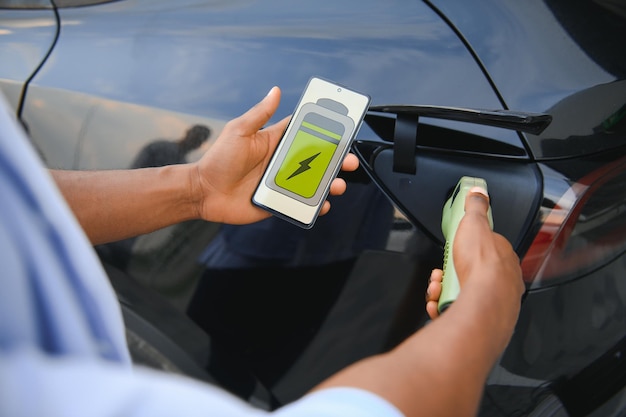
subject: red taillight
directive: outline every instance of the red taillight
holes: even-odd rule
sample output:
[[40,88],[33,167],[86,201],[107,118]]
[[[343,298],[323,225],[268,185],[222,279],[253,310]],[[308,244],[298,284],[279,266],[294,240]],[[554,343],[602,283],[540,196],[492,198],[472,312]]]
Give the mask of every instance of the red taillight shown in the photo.
[[626,248],[626,156],[593,172],[570,186],[552,208],[544,208],[543,223],[532,244],[522,260],[523,279],[534,287],[552,283],[556,280],[577,278],[599,267],[624,252]]

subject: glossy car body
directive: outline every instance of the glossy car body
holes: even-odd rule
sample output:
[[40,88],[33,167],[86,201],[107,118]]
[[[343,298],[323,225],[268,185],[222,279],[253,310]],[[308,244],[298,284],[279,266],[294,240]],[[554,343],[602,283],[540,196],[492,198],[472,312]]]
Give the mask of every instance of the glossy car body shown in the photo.
[[[388,350],[425,323],[423,294],[430,269],[442,265],[441,208],[461,175],[483,176],[489,184],[495,229],[511,241],[522,260],[528,290],[514,338],[489,378],[480,416],[541,415],[623,416],[626,409],[626,216],[626,54],[626,7],[622,1],[397,1],[293,2],[127,0],[107,2],[56,1],[57,11],[46,1],[0,1],[0,88],[9,98],[49,167],[72,169],[128,168],[142,147],[157,138],[177,139],[192,123],[209,125],[215,138],[225,122],[244,112],[276,84],[282,88],[283,100],[273,122],[290,113],[310,75],[323,76],[372,95],[372,108],[354,146],[364,170],[349,177],[348,197],[333,202],[333,210],[309,235],[271,223],[233,232],[231,251],[247,250],[248,264],[217,263],[209,280],[202,276],[206,266],[198,260],[223,229],[217,224],[190,222],[137,238],[126,245],[98,248],[124,309],[131,347],[142,362],[218,383],[260,407],[273,408],[289,402],[338,369],[365,356]],[[432,117],[429,106],[512,111],[551,116],[550,124],[537,135],[489,125],[474,116],[471,123]],[[197,286],[203,290],[194,303],[195,317],[206,317],[199,328],[184,314]],[[260,241],[249,247],[248,232]]]

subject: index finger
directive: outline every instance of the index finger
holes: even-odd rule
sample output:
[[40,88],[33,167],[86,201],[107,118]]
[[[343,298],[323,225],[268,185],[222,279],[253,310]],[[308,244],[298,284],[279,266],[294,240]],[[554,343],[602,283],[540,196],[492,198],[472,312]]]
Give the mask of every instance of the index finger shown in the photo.
[[358,169],[359,165],[359,161],[357,156],[352,153],[348,153],[344,159],[341,170],[345,171],[349,171],[347,172],[355,171]]

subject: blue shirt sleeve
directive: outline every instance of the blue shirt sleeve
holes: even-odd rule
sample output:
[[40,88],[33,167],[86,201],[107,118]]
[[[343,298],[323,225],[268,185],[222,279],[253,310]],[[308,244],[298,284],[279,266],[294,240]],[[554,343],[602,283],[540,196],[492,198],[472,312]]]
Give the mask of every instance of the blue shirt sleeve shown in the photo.
[[335,387],[321,390],[311,393],[275,412],[275,417],[404,417],[404,415],[392,404],[380,397],[368,391],[361,389],[349,387]]
[[230,417],[403,417],[399,410],[381,398],[366,391],[354,388],[329,388],[312,393],[272,413],[255,407],[216,387],[188,378],[140,367],[133,369],[103,361],[48,356],[34,350],[23,350],[0,356],[0,416],[23,417],[41,416],[52,417],[110,417],[114,416],[137,417],[205,417],[209,416]]
[[30,144],[24,132],[0,95],[0,194],[3,200],[0,206],[0,264],[4,272],[0,275],[0,351],[8,351],[26,346],[33,347],[54,355],[96,356],[107,360],[130,364],[130,356],[127,349],[121,311],[113,290],[97,257],[86,236],[61,195],[50,175]]

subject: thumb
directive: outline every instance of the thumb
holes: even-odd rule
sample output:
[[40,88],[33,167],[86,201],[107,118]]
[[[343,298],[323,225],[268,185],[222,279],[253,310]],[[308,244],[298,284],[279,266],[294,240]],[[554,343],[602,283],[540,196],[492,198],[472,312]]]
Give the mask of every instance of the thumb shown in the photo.
[[465,214],[468,214],[481,216],[487,219],[487,215],[489,208],[489,196],[486,190],[478,186],[473,186],[469,191],[466,198],[465,205]]
[[263,99],[238,118],[236,119],[240,122],[246,122],[244,123],[238,123],[241,127],[240,135],[244,136],[254,134],[262,128],[271,118],[277,109],[280,102],[281,94],[279,87],[274,86]]
[[459,225],[454,241],[454,261],[457,272],[459,272],[471,264],[470,260],[479,258],[483,245],[488,244],[487,237],[492,233],[487,214],[489,207],[489,198],[486,190],[479,187],[472,187],[468,193],[465,202],[465,213]]

